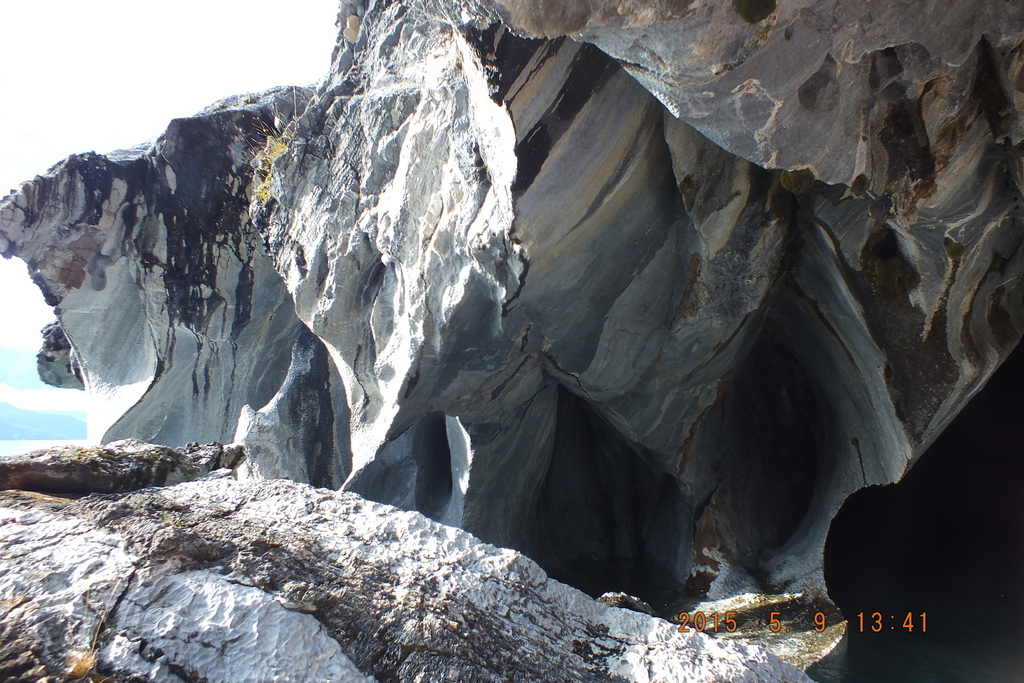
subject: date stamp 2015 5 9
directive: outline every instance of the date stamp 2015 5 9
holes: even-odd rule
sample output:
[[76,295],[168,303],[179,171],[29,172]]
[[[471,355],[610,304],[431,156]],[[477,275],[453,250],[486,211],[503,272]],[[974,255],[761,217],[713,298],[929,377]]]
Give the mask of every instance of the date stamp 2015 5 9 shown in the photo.
[[[698,611],[691,614],[685,611],[678,614],[679,624],[677,631],[681,632],[728,633],[743,633],[749,630],[761,630],[750,628],[748,623],[741,627],[736,618],[737,612],[729,611],[722,613],[714,612],[708,614]],[[766,625],[769,631],[776,633],[790,632],[781,619],[781,612],[774,611],[769,613],[769,619]],[[819,611],[814,614],[814,630],[820,633],[826,629],[827,625],[826,615]]]
[[[751,628],[749,621],[742,628],[736,619],[737,612],[731,611],[706,613],[699,611],[691,613],[683,611],[678,614],[679,625],[677,631],[682,632],[725,633],[743,633],[749,630],[760,631],[765,626],[771,633],[787,633],[791,631],[780,618],[782,613],[777,611],[769,612],[768,622],[761,628]],[[901,630],[908,632],[927,633],[927,612],[918,613],[908,612],[900,617],[893,615],[886,616],[880,612],[865,613],[861,612],[856,615],[856,622],[859,632],[880,632]],[[819,611],[813,614],[813,630],[820,633],[828,627],[826,613]]]

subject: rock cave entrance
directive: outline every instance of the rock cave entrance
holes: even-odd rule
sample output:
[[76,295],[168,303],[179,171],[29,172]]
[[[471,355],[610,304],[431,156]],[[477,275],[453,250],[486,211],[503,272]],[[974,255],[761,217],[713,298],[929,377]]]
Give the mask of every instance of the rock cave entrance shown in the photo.
[[[852,495],[833,521],[825,550],[825,576],[830,594],[851,624],[846,654],[820,668],[817,681],[936,681],[1017,680],[1024,669],[1024,410],[1024,348],[1018,347],[899,484],[866,488]],[[905,631],[901,624],[907,613],[927,615],[927,633]],[[871,632],[871,614],[882,614],[882,632]],[[865,632],[860,634],[857,613],[865,614]]]
[[445,414],[437,412],[425,416],[385,446],[379,455],[362,470],[346,487],[368,499],[419,512],[442,523],[451,523],[447,513],[453,498],[452,453],[449,444],[448,428]]
[[688,507],[673,476],[656,471],[637,448],[622,437],[587,402],[561,387],[557,389],[557,415],[549,464],[540,489],[532,531],[531,554],[551,576],[595,596],[618,590],[644,599],[656,607],[683,588],[679,568],[688,569],[691,536]]

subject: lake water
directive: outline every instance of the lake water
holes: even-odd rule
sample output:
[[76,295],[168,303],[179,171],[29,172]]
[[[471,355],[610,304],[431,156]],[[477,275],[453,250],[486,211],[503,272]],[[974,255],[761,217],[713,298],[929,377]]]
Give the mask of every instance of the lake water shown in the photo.
[[0,440],[0,457],[3,457],[22,454],[33,450],[60,445],[87,445],[91,443],[87,440]]
[[1022,649],[1024,633],[1001,631],[997,628],[980,632],[971,631],[984,621],[969,622],[965,619],[987,619],[992,613],[986,610],[974,614],[960,613],[959,630],[947,627],[943,633],[930,635],[894,634],[888,631],[876,634],[854,634],[843,653],[829,658],[811,668],[808,673],[813,680],[825,683],[1024,683],[1024,653]]
[[[825,554],[825,577],[831,595],[851,623],[846,652],[809,671],[813,679],[826,683],[1024,683],[1024,453],[1020,450],[1024,437],[1024,393],[1019,389],[1024,378],[1024,347],[1018,348],[898,485],[869,487],[851,496],[833,521]],[[923,632],[916,617],[913,632],[902,627],[907,614],[927,614],[927,632]],[[882,615],[877,632],[871,631],[873,613]],[[857,614],[864,613],[864,633],[860,632]]]

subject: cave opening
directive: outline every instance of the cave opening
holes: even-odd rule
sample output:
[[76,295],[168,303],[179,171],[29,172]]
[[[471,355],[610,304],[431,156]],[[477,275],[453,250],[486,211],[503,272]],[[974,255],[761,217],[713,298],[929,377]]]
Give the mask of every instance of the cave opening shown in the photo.
[[444,522],[446,512],[453,494],[452,453],[450,449],[446,416],[438,411],[426,415],[385,445],[377,457],[352,478],[345,487],[370,500],[397,506],[409,510],[416,510],[433,519]]
[[531,556],[553,577],[597,597],[607,592],[623,592],[649,602],[656,611],[662,611],[671,598],[682,590],[683,571],[688,568],[691,537],[688,506],[673,476],[656,471],[639,447],[626,440],[587,402],[559,386],[552,454],[537,503]]
[[816,680],[833,682],[1024,681],[1024,408],[1024,348],[1018,348],[898,484],[866,488],[851,495],[833,521],[825,548],[825,577],[830,594],[850,622],[846,648],[810,672]]

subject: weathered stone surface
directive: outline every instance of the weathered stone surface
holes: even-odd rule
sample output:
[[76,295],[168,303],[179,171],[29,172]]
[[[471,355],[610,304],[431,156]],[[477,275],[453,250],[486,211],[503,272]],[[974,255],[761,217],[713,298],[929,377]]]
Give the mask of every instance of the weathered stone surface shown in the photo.
[[480,0],[480,4],[522,33],[538,37],[568,36],[595,44],[617,60],[676,115],[728,151],[768,168],[809,169],[820,179],[897,195],[912,190],[898,185],[925,181],[915,164],[928,157],[940,167],[958,145],[964,124],[979,115],[999,122],[998,136],[1020,144],[1024,127],[1016,113],[1024,102],[1021,43],[1024,26],[1024,6],[1001,0],[930,0],[910,6],[898,3],[830,2],[826,0],[745,0],[737,2],[574,1],[549,5],[535,0]]
[[133,680],[285,681],[430,680],[511,681],[808,681],[803,674],[753,646],[719,642],[699,633],[683,634],[664,620],[599,604],[582,593],[548,578],[534,562],[513,551],[494,548],[459,530],[355,496],[283,481],[242,483],[222,477],[117,496],[91,496],[72,503],[11,492],[0,494],[0,600],[11,608],[4,623],[18,623],[17,637],[38,642],[37,656],[53,674],[65,673],[72,653],[96,652],[95,674]]
[[37,369],[40,379],[45,383],[58,388],[84,389],[80,368],[76,364],[72,356],[72,347],[59,323],[53,322],[42,329],[43,341],[42,347],[37,355]]
[[181,449],[153,445],[130,439],[111,443],[101,447],[87,446],[64,446],[34,451],[28,454],[0,459],[0,490],[14,489],[47,493],[74,494],[123,492],[154,486],[164,486],[195,479],[222,468],[236,468],[245,456],[244,447],[215,444],[191,444]]
[[773,595],[762,593],[746,593],[715,601],[690,602],[676,617],[682,628],[696,629],[702,628],[720,638],[757,644],[784,661],[806,670],[827,655],[831,657],[842,653],[850,626],[839,609],[810,593]]
[[[592,47],[567,40],[526,41],[484,21],[416,5],[373,4],[359,15],[359,37],[340,41],[333,73],[295,125],[295,143],[275,166],[275,200],[257,217],[304,322],[325,342],[344,379],[352,413],[353,490],[462,525],[490,541],[522,549],[556,574],[584,584],[595,562],[662,569],[693,594],[725,597],[770,586],[824,593],[820,554],[830,519],[849,493],[866,484],[895,482],[991,373],[1021,334],[1023,310],[1006,288],[1019,276],[1018,150],[1008,146],[978,88],[1006,75],[976,40],[950,81],[917,67],[864,76],[877,91],[891,86],[873,115],[886,122],[864,132],[886,160],[870,162],[878,173],[843,187],[814,182],[821,172],[775,174],[727,152],[667,111],[614,61]],[[820,141],[844,138],[792,119],[801,149],[843,164],[841,154]],[[720,78],[779,73],[778,62],[760,51]],[[706,28],[745,32],[722,8],[705,19]],[[763,164],[803,169],[814,160],[779,163],[712,139]],[[683,25],[651,19],[643,30],[666,36]],[[879,22],[868,42],[887,41],[893,22]],[[1020,34],[1011,9],[1001,40]],[[864,28],[853,18],[828,40]],[[913,81],[919,88],[902,99],[885,99]],[[594,589],[616,589],[629,570]],[[1001,99],[1000,122],[1017,117]],[[753,135],[748,121],[727,124]],[[801,108],[795,80],[791,106]],[[622,25],[608,36],[632,36]],[[987,8],[975,21],[995,21]]]
[[18,620],[11,615],[18,607],[29,600],[24,597],[0,600],[0,674],[7,683],[36,683],[47,680],[47,668],[39,657],[39,644],[20,630]]
[[652,607],[644,601],[621,592],[610,592],[604,594],[598,598],[598,602],[610,606],[630,610],[651,616],[657,616]]
[[[345,414],[341,387],[322,351],[295,316],[290,298],[264,253],[263,240],[249,222],[249,202],[254,190],[253,161],[310,96],[307,89],[284,88],[263,94],[224,99],[193,118],[175,120],[156,142],[106,156],[90,154],[72,156],[0,203],[0,229],[5,236],[4,256],[24,259],[76,350],[76,361],[92,399],[90,438],[105,441],[128,437],[177,446],[192,442],[246,440],[246,429],[239,430],[239,419],[283,402],[291,407],[278,417],[291,430],[316,435],[320,452],[312,453],[301,440],[277,444],[277,455],[255,445],[250,465],[265,476],[289,476],[323,485],[339,485],[347,475],[345,441],[334,442],[335,413]],[[288,390],[302,398],[280,396],[287,377]],[[289,464],[281,470],[279,453],[288,453]]]
[[[873,3],[673,3],[344,2],[331,72],[300,110],[270,121],[289,90],[248,105],[235,101],[179,122],[150,151],[71,159],[0,205],[0,245],[29,261],[58,308],[92,393],[109,397],[113,434],[167,441],[238,439],[249,447],[248,477],[284,476],[354,491],[429,516],[531,556],[550,572],[592,592],[667,593],[719,600],[739,595],[802,594],[826,601],[821,553],[831,519],[851,491],[898,480],[999,365],[1024,331],[1021,188],[1024,184],[1021,81],[1024,10],[1016,3],[927,2],[917,8]],[[111,345],[94,311],[112,307],[130,344]]]

